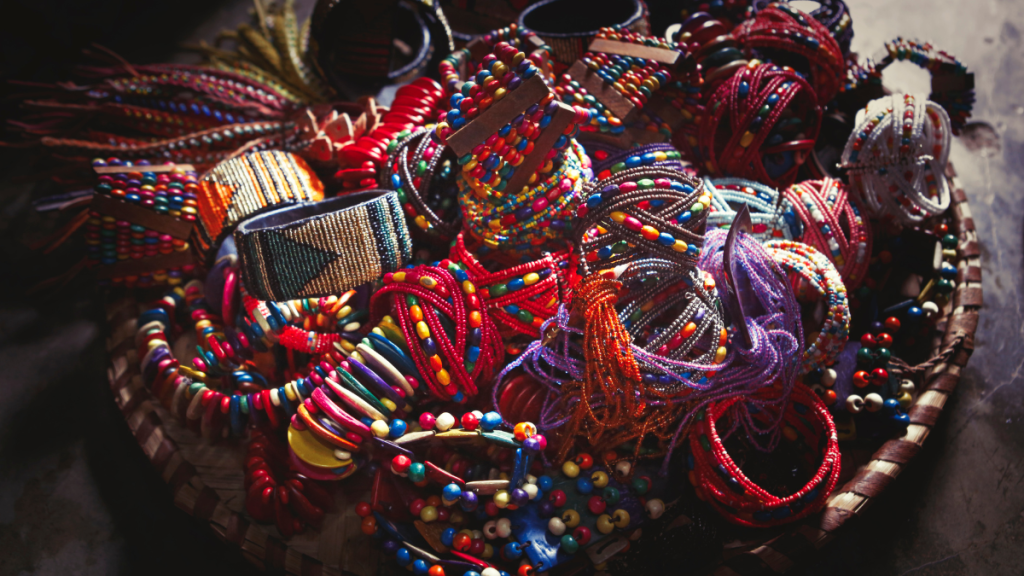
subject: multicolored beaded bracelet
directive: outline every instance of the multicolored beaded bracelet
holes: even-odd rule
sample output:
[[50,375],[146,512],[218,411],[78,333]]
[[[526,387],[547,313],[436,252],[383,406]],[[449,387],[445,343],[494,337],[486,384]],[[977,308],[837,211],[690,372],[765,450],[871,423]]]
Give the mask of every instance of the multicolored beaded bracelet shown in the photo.
[[[534,338],[540,337],[540,326],[556,313],[565,283],[565,269],[569,263],[569,250],[545,254],[539,259],[506,268],[491,271],[467,248],[465,233],[460,233],[452,243],[449,259],[460,267],[463,273],[475,286],[487,310],[507,341],[515,335],[524,335]],[[460,272],[455,272],[456,279],[461,280]]]
[[676,148],[670,144],[662,143],[650,144],[627,150],[623,150],[597,142],[588,142],[584,146],[592,160],[594,174],[597,179],[605,179],[624,170],[646,166],[654,166],[683,172],[690,174],[688,165],[681,160],[681,155]]
[[787,3],[777,2],[757,12],[754,17],[743,22],[732,33],[741,47],[751,56],[755,56],[763,60],[789,63],[799,61],[807,67],[798,71],[807,75],[819,103],[823,105],[829,102],[839,93],[845,68],[845,59],[842,51],[828,28],[814,18],[794,8]]
[[900,37],[886,43],[881,51],[864,62],[849,66],[845,90],[849,91],[867,85],[881,88],[882,74],[886,67],[896,61],[909,61],[928,71],[931,75],[931,92],[927,99],[942,106],[949,117],[953,135],[958,135],[970,117],[975,100],[973,73],[968,72],[966,66],[952,55],[935,47],[929,42],[914,41]]
[[389,157],[380,174],[380,187],[394,189],[411,224],[410,230],[421,230],[429,236],[451,241],[459,231],[461,216],[456,199],[457,189],[454,183],[455,172],[458,168],[457,159],[444,147],[430,137],[433,127],[429,125],[404,136],[400,135],[389,147]]
[[383,274],[397,270],[412,257],[412,243],[396,192],[372,189],[319,202],[281,208],[247,219],[233,232],[239,255],[241,276],[247,290],[259,299],[278,301],[303,297],[328,296],[379,279]]
[[580,222],[574,230],[579,274],[584,277],[593,267],[610,268],[644,257],[655,256],[684,265],[693,265],[697,261],[703,241],[704,225],[711,199],[702,182],[679,172],[666,169],[641,167],[624,170],[607,179],[588,184],[584,190],[585,202],[576,210]]
[[869,221],[859,206],[859,202],[848,194],[847,187],[840,181],[829,177],[821,180],[805,181],[795,184],[784,191],[784,195],[792,202],[792,209],[803,224],[803,233],[793,237],[817,249],[834,263],[849,291],[859,287],[866,278],[872,252],[872,234]]
[[584,183],[590,171],[589,159],[580,145],[571,139],[571,146],[544,179],[531,186],[522,194],[505,194],[497,198],[481,197],[468,179],[460,175],[456,181],[460,189],[459,202],[462,209],[464,229],[487,249],[517,253],[527,258],[546,243],[561,240],[572,227],[572,216]]
[[798,219],[791,200],[784,196],[780,201],[778,191],[772,188],[756,182],[737,178],[705,179],[705,185],[710,192],[712,201],[707,220],[709,228],[728,230],[736,217],[736,206],[745,205],[749,208],[752,225],[752,235],[759,240],[764,241],[775,238],[783,238],[789,240],[800,237],[803,232],[802,222]]
[[725,175],[752,179],[771,186],[786,187],[796,179],[798,169],[807,158],[817,138],[821,122],[821,108],[813,90],[804,78],[792,69],[752,60],[719,86],[712,95],[698,125],[696,159],[713,176]]
[[888,96],[875,100],[857,114],[854,129],[842,154],[842,167],[848,171],[851,185],[860,195],[870,210],[877,216],[894,218],[905,224],[916,223],[946,211],[950,202],[950,190],[945,174],[950,148],[951,131],[949,117],[942,107],[919,96],[903,94]]
[[[811,390],[800,383],[794,387],[783,414],[775,415],[775,409],[758,409],[754,417],[760,420],[782,418],[782,435],[785,445],[802,463],[803,467],[816,471],[803,487],[784,496],[776,496],[750,479],[729,454],[723,442],[728,435],[719,433],[719,419],[727,418],[731,408],[739,403],[746,403],[752,406],[763,400],[773,400],[781,392],[772,386],[747,398],[736,397],[712,404],[700,412],[690,433],[690,479],[700,498],[708,502],[728,521],[744,526],[765,527],[778,525],[813,514],[822,508],[838,481],[840,470],[840,460],[836,427],[826,408]],[[735,430],[734,422],[726,429]]]
[[541,71],[546,83],[550,82],[552,66],[551,59],[551,49],[534,33],[523,29],[514,23],[503,28],[493,30],[468,42],[465,47],[450,54],[441,62],[438,68],[440,77],[448,94],[452,95],[459,91],[462,83],[479,72],[484,65],[482,61],[486,54],[493,52],[496,45],[503,42],[527,54],[527,58]]
[[93,160],[92,164],[99,177],[84,225],[88,264],[96,268],[98,277],[116,285],[144,287],[163,284],[178,285],[192,272],[193,266],[188,239],[196,213],[195,205],[196,173],[190,165],[179,166],[169,163],[153,167],[146,159],[135,163],[114,158]]
[[323,184],[304,160],[294,154],[278,151],[268,151],[243,155],[220,163],[203,176],[196,191],[199,217],[193,233],[193,243],[205,262],[211,263],[219,245],[242,221],[267,209],[286,204],[323,199]]
[[446,267],[419,266],[384,275],[384,287],[373,295],[370,307],[371,319],[378,319],[388,314],[395,318],[412,357],[429,390],[436,398],[463,403],[477,394],[477,382],[488,382],[504,357],[504,347],[491,318],[484,308],[475,286],[468,278],[459,282]]
[[844,347],[849,337],[850,319],[850,310],[847,298],[847,291],[837,270],[828,258],[810,246],[802,243],[785,240],[772,240],[765,243],[765,248],[785,271],[803,278],[825,301],[826,310],[823,323],[814,341],[803,355],[802,373],[826,367],[833,363]]

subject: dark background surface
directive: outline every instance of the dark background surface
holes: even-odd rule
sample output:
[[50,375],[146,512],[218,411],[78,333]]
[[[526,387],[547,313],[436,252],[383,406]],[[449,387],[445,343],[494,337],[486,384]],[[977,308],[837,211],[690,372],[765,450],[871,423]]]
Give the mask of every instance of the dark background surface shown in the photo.
[[[868,511],[808,563],[796,567],[794,574],[989,575],[1024,574],[1024,396],[1021,386],[1024,357],[1024,314],[1021,310],[1024,201],[1020,183],[1024,175],[1024,3],[1007,0],[848,0],[855,27],[854,50],[870,54],[894,36],[928,39],[961,58],[976,75],[978,99],[971,128],[954,142],[952,158],[969,198],[982,243],[985,302],[974,355],[940,422],[911,466]],[[0,149],[0,574],[234,574],[255,572],[239,555],[174,506],[167,490],[129,433],[107,390],[101,298],[83,275],[56,292],[26,297],[25,287],[60,273],[80,257],[72,244],[44,257],[25,246],[62,223],[56,215],[34,213],[30,200],[59,189],[26,180],[38,170],[25,152]],[[247,0],[115,1],[3,0],[0,4],[0,76],[49,82],[67,77],[89,42],[99,42],[134,62],[189,61],[195,57],[179,49],[182,43],[207,39],[247,18]],[[927,75],[912,66],[893,65],[884,77],[894,91],[928,91]],[[0,101],[0,116],[9,117],[13,104]],[[303,18],[313,2],[298,2]]]

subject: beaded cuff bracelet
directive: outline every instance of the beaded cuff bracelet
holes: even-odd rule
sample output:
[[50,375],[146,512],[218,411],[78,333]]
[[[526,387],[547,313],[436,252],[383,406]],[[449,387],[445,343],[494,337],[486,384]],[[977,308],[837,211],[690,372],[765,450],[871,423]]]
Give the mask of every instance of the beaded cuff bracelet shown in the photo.
[[374,190],[352,194],[321,202],[281,208],[247,220],[236,229],[234,236],[240,259],[242,279],[249,293],[262,300],[280,301],[302,297],[329,296],[380,278],[383,274],[397,270],[411,258],[411,240],[397,196],[394,192]]
[[200,254],[211,264],[217,247],[234,229],[241,221],[269,208],[282,204],[307,201],[317,201],[323,199],[323,185],[304,160],[290,153],[278,151],[269,151],[250,154],[224,161],[217,165],[200,180],[197,194],[199,218],[193,233],[193,241]]

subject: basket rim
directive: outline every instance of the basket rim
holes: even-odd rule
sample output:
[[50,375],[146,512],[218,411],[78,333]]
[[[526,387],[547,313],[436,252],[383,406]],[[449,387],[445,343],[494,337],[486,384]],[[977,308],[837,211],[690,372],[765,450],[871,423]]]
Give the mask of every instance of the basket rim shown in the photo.
[[[766,541],[754,549],[731,556],[707,571],[716,575],[755,576],[787,572],[836,537],[837,531],[853,517],[860,516],[913,459],[928,438],[972,353],[982,300],[980,254],[981,250],[967,198],[950,162],[946,171],[952,191],[952,232],[957,238],[957,283],[949,305],[949,313],[937,324],[939,335],[932,342],[933,355],[946,348],[953,348],[948,360],[937,364],[924,374],[924,387],[909,411],[910,424],[904,436],[886,441],[848,482],[832,493],[823,512],[788,527],[780,534],[766,535]],[[246,559],[260,569],[278,569],[297,576],[341,576],[347,572],[298,551],[260,525],[227,507],[215,490],[204,482],[195,466],[184,457],[178,445],[163,428],[163,421],[157,410],[158,404],[142,381],[134,344],[138,303],[128,295],[108,304],[106,316],[110,333],[106,345],[110,361],[108,376],[113,397],[141,449],[170,488],[175,505],[207,524],[220,539],[238,547]]]

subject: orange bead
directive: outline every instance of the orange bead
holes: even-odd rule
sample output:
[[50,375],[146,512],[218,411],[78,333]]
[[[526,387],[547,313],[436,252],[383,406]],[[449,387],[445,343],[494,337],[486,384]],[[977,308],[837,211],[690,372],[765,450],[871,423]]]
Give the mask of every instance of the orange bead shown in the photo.
[[414,322],[419,322],[423,320],[423,313],[421,308],[417,305],[412,305],[409,309],[410,316]]
[[376,531],[377,527],[376,523],[376,519],[373,515],[364,517],[361,523],[361,529],[364,534],[369,535],[373,535]]
[[435,565],[429,568],[428,575],[431,576],[445,576],[445,573],[441,565]]
[[680,333],[683,339],[689,338],[697,329],[697,325],[693,322],[688,322],[684,327]]
[[477,328],[481,326],[482,322],[482,317],[480,311],[472,311],[469,315],[469,325],[473,328]]

